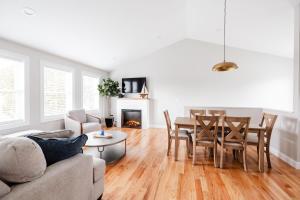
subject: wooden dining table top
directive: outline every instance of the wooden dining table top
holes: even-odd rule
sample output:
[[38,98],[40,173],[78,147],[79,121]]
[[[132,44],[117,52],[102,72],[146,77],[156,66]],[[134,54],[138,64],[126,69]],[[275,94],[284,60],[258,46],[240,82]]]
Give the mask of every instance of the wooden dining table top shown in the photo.
[[[186,117],[176,117],[174,124],[180,126],[184,126],[193,127],[195,123],[195,119],[194,118]],[[265,128],[260,126],[257,124],[250,124],[248,130],[248,131],[253,132],[265,130]],[[219,127],[223,126],[222,125],[222,123],[219,123]]]

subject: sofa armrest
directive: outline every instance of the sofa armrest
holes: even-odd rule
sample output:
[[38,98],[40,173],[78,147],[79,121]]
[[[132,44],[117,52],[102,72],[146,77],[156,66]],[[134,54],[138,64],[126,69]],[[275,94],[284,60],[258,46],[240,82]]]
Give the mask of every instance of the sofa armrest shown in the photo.
[[47,168],[44,175],[39,178],[32,181],[23,184],[19,184],[12,186],[11,191],[8,195],[5,196],[3,200],[9,200],[13,199],[24,200],[45,200],[64,199],[81,200],[85,199],[90,200],[92,196],[93,188],[93,160],[91,156],[83,155],[84,154],[79,154],[70,158],[56,163],[48,167]]
[[87,120],[87,122],[96,122],[101,123],[101,118],[95,115],[90,114],[86,114]]
[[93,157],[93,179],[94,183],[100,180],[100,179],[104,178],[105,171],[106,167],[106,163],[105,160],[98,158]]
[[11,191],[10,187],[0,180],[0,198],[2,198],[3,197]]
[[65,118],[65,129],[72,130],[74,132],[74,136],[78,136],[82,134],[82,123],[78,121],[74,120],[67,116]]

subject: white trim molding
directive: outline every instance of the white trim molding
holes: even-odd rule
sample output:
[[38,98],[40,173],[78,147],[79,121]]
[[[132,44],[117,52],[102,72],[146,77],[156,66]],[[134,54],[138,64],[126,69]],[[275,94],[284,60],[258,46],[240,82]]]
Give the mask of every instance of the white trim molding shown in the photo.
[[285,154],[272,147],[270,147],[270,152],[277,157],[291,166],[297,169],[300,169],[300,162],[298,162],[291,158]]

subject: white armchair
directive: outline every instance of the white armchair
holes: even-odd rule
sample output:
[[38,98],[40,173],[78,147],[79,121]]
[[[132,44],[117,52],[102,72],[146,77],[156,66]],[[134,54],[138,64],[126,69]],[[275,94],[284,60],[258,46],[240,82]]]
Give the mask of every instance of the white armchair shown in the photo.
[[86,113],[84,109],[79,109],[81,110],[73,110],[68,112],[65,117],[65,129],[71,130],[74,131],[74,136],[78,136],[82,134],[90,132],[99,130],[102,128],[101,124],[101,120],[99,117],[89,114]]

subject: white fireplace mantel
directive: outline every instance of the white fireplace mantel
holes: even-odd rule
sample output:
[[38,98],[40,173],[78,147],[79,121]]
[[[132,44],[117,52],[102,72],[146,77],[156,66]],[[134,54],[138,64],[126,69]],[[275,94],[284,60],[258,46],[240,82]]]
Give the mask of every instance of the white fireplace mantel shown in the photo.
[[121,127],[121,123],[122,119],[121,120],[122,114],[122,109],[128,109],[137,110],[141,110],[142,116],[142,129],[146,129],[149,128],[149,119],[150,121],[149,112],[149,99],[142,99],[124,98],[119,98],[121,99],[117,99],[117,127]]

